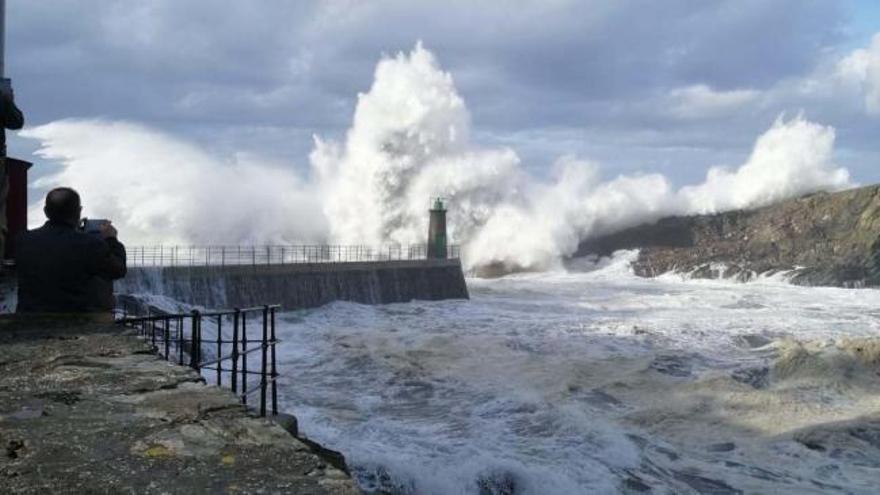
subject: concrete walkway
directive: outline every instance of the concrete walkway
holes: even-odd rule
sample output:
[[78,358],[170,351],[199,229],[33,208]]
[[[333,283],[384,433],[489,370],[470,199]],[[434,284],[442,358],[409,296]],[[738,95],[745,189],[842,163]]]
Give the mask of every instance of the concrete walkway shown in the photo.
[[112,326],[93,324],[24,323],[0,319],[0,493],[273,493],[348,494],[359,493],[347,474],[331,466],[276,423],[249,415],[230,393],[205,384],[193,370],[165,362],[135,337]]

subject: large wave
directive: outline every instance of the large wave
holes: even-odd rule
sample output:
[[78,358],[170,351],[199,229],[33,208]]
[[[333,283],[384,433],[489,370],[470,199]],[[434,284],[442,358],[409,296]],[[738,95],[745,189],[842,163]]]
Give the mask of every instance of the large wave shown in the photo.
[[598,163],[574,156],[559,157],[545,178],[527,174],[514,149],[484,147],[470,140],[470,116],[451,75],[441,69],[434,55],[419,43],[411,52],[383,58],[377,65],[371,89],[359,95],[352,125],[342,142],[315,137],[310,177],[302,178],[291,168],[240,159],[224,160],[178,138],[134,124],[93,120],[65,120],[26,130],[21,134],[42,141],[38,155],[62,163],[61,170],[38,181],[39,186],[69,185],[82,191],[91,214],[111,217],[129,241],[140,243],[330,242],[348,244],[423,243],[427,229],[427,209],[431,197],[442,196],[449,199],[450,237],[463,245],[468,268],[491,264],[523,269],[546,269],[574,251],[582,239],[672,214],[702,213],[758,206],[795,195],[851,186],[848,172],[833,163],[835,131],[799,116],[778,119],[757,140],[748,161],[736,168],[712,167],[703,183],[676,190],[665,176],[654,173],[603,179]]
[[[326,235],[326,225],[315,190],[287,168],[240,155],[228,160],[219,159],[196,145],[153,129],[136,124],[98,120],[63,120],[23,131],[22,135],[40,140],[42,145],[37,154],[62,164],[61,170],[36,180],[34,187],[70,186],[81,192],[85,216],[112,219],[124,241],[134,244],[184,244],[290,242],[306,239],[316,239]],[[43,218],[41,201],[31,204],[29,219],[32,224]]]

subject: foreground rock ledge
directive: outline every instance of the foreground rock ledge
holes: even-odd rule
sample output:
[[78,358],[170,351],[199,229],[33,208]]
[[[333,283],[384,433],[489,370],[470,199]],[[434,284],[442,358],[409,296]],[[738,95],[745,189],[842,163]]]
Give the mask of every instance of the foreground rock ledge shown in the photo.
[[0,491],[7,493],[276,493],[343,494],[359,493],[351,479],[342,471],[331,466],[278,424],[249,414],[230,393],[204,384],[197,372],[162,360],[137,338],[113,326],[86,323],[28,322],[0,320]]

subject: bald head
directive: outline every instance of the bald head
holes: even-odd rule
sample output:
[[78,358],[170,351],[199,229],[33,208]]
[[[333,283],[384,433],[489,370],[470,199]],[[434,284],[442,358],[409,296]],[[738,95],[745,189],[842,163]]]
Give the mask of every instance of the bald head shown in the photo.
[[76,226],[80,220],[81,204],[79,195],[75,190],[65,187],[61,187],[51,190],[47,195],[45,201],[44,212],[49,220],[59,222],[67,223]]

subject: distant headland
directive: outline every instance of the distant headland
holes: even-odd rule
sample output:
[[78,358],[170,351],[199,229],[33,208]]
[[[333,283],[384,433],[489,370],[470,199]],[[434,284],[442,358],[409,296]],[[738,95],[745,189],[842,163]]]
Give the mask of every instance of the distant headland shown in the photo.
[[880,185],[873,185],[832,193],[816,193],[751,210],[737,210],[717,214],[669,217],[582,242],[574,257],[594,255],[607,256],[618,250],[639,249],[639,255],[632,265],[635,275],[650,277],[670,272],[687,274],[695,278],[727,278],[746,281],[757,276],[785,272],[791,282],[802,285],[853,287],[880,287]]

